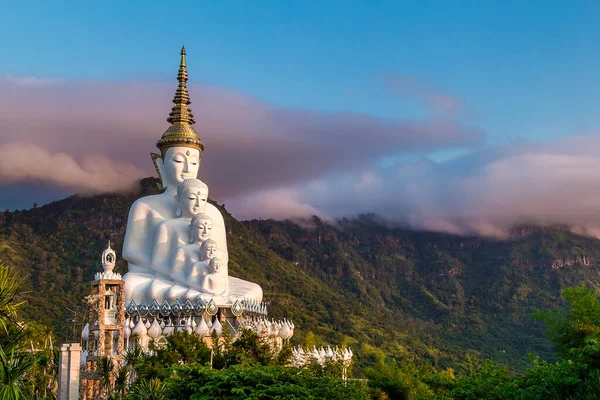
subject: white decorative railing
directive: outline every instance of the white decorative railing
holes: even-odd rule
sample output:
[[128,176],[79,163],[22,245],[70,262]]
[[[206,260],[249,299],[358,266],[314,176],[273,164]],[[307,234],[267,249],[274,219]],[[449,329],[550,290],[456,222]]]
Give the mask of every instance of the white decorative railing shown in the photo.
[[[136,344],[146,351],[151,340],[160,344],[167,337],[178,331],[185,331],[203,338],[212,336],[215,332],[219,338],[223,333],[223,326],[218,316],[219,308],[225,309],[229,308],[234,318],[225,318],[225,324],[234,340],[239,336],[240,330],[244,328],[252,330],[262,337],[272,340],[276,349],[280,349],[283,342],[293,336],[294,324],[286,319],[278,321],[266,319],[267,307],[265,303],[247,299],[235,300],[231,306],[219,307],[214,299],[206,300],[199,297],[195,303],[188,299],[182,304],[177,298],[174,302],[164,301],[161,305],[154,299],[149,306],[144,299],[138,304],[132,301],[125,307],[125,318],[123,334],[125,341],[125,347],[128,348]],[[86,324],[82,333],[82,338],[87,341],[89,337],[90,324]]]
[[95,274],[95,281],[104,280],[121,280],[122,278],[121,274],[112,272],[99,272]]

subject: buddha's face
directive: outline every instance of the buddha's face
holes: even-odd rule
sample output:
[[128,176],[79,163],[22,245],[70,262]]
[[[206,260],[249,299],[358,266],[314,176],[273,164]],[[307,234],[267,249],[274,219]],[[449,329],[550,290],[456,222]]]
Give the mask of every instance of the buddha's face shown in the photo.
[[196,178],[198,173],[200,162],[200,153],[198,149],[183,147],[173,147],[168,148],[163,159],[163,165],[165,177],[168,186],[174,188],[185,179]]
[[182,217],[191,218],[195,215],[204,212],[207,202],[208,197],[208,193],[205,189],[193,188],[189,188],[184,190],[179,200],[179,206],[182,212]]
[[204,259],[206,260],[210,260],[214,258],[216,256],[217,250],[217,246],[214,244],[209,244],[205,249]]
[[198,226],[193,227],[196,229],[195,235],[198,240],[198,241],[202,242],[210,238],[213,222],[211,219],[200,219],[198,222]]
[[219,273],[221,268],[221,261],[218,259],[214,259],[211,263],[212,269],[212,273]]

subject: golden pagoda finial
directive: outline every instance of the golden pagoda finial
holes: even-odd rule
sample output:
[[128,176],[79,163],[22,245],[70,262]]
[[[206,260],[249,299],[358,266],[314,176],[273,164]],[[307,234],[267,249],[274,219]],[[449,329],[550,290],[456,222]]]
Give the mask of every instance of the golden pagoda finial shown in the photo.
[[202,151],[205,147],[192,126],[195,122],[192,112],[189,106],[191,103],[187,87],[188,76],[186,64],[186,54],[185,47],[182,47],[180,64],[177,79],[179,83],[173,99],[174,104],[167,120],[171,125],[157,142],[157,146],[163,155],[167,148],[176,146],[193,147]]
[[174,105],[167,121],[173,125],[178,125],[187,124],[192,125],[195,123],[189,104],[191,104],[187,87],[188,75],[186,65],[186,54],[185,49],[183,46],[180,53],[181,57],[180,65],[177,78],[179,82],[173,101]]

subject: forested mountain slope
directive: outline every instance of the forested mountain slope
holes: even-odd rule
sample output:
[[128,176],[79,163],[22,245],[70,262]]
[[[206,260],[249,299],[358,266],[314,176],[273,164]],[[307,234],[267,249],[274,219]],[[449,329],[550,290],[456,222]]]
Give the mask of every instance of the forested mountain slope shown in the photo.
[[[309,330],[317,336],[309,339],[335,344],[348,343],[356,350],[359,366],[381,351],[393,356],[426,359],[435,364],[451,365],[467,353],[484,355],[522,368],[527,362],[525,353],[532,352],[551,359],[552,349],[543,334],[543,326],[531,318],[536,309],[554,309],[559,305],[561,289],[583,282],[600,288],[600,240],[571,234],[565,227],[544,228],[519,227],[509,241],[442,234],[387,227],[371,215],[329,224],[316,218],[299,224],[289,221],[259,220],[239,222],[221,208],[227,225],[231,275],[259,283],[263,288],[272,316],[292,318],[297,327],[293,341],[301,344]],[[156,191],[156,179],[142,180],[141,191],[127,195],[77,196],[29,210],[0,213],[0,256],[29,276],[30,292],[24,295],[29,301],[24,317],[54,326],[62,340],[77,340],[85,312],[84,297],[95,272],[100,269],[100,254],[109,239],[120,257],[129,206],[136,198]],[[119,258],[116,271],[126,273],[126,263]]]

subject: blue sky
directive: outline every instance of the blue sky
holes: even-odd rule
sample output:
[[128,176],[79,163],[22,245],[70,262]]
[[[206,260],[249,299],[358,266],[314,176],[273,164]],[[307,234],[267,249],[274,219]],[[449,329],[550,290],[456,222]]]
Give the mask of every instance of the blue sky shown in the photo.
[[[0,209],[29,207],[76,192],[95,193],[103,186],[117,191],[154,172],[147,156],[164,127],[173,93],[180,45],[186,45],[193,110],[207,148],[199,176],[209,184],[213,195],[238,217],[271,216],[280,217],[313,213],[332,217],[360,212],[377,212],[421,228],[457,232],[473,231],[495,235],[523,219],[578,224],[600,232],[600,164],[600,2],[587,0],[557,1],[275,1],[125,2],[3,2],[0,6],[0,156],[0,189],[9,195],[0,200]],[[56,175],[57,166],[72,173]],[[37,154],[35,163],[28,162],[31,153]]]
[[0,42],[0,74],[57,78],[69,80],[116,80],[167,81],[173,78],[173,54],[183,42],[187,46],[193,79],[208,84],[232,88],[277,105],[331,111],[352,111],[393,118],[418,116],[423,110],[386,89],[386,76],[398,74],[417,78],[440,90],[462,98],[491,142],[503,142],[521,139],[536,140],[596,130],[600,122],[597,95],[600,79],[600,59],[597,45],[600,41],[600,3],[592,1],[377,1],[308,1],[95,2],[3,2],[0,36],[8,39]]

